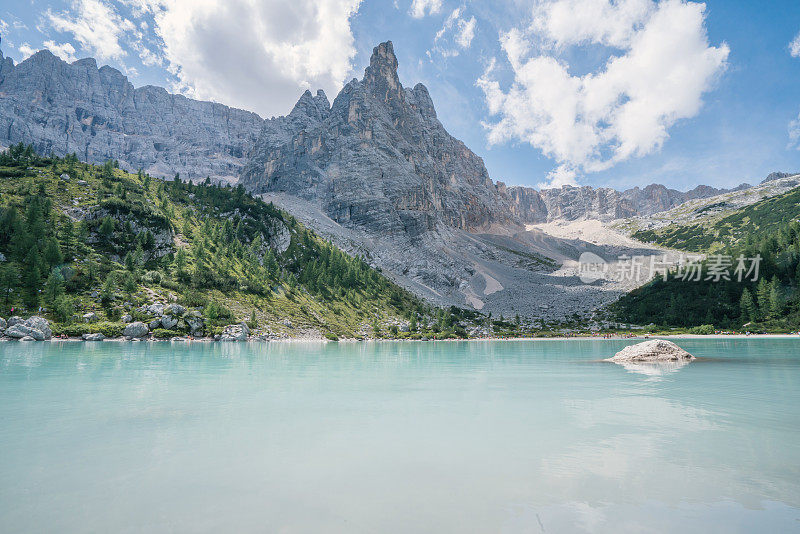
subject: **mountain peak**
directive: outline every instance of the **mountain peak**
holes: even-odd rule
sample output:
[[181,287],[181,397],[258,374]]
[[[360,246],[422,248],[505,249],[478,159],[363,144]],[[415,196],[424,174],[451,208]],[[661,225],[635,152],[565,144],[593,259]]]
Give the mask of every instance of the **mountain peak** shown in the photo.
[[398,62],[393,49],[393,45],[390,40],[380,44],[374,48],[370,60],[370,64],[365,70],[364,81],[367,87],[371,89],[373,93],[381,99],[387,102],[391,99],[392,94],[398,94],[402,89],[397,72],[398,66]]

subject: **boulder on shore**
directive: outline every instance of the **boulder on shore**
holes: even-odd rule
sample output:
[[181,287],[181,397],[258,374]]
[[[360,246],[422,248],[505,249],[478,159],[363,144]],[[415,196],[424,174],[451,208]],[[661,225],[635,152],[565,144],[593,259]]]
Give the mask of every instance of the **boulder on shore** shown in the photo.
[[123,335],[128,338],[139,338],[146,337],[149,333],[149,328],[145,323],[136,321],[138,322],[133,322],[127,325],[126,326],[123,332]]
[[0,331],[2,331],[6,329],[7,328],[7,324],[5,320],[1,316],[0,318]]
[[87,333],[82,335],[82,339],[85,341],[102,341],[106,338],[105,337],[102,333]]
[[615,354],[615,356],[606,360],[619,363],[624,362],[663,362],[690,361],[695,359],[695,357],[671,341],[655,339],[628,346]]
[[49,340],[52,336],[52,332],[50,328],[49,323],[46,319],[38,316],[33,316],[26,320],[16,317],[12,317],[13,321],[9,320],[9,327],[5,329],[5,335],[12,338],[21,339],[25,337],[30,337],[38,341]]
[[220,339],[223,341],[247,341],[249,336],[249,329],[245,323],[241,323],[234,325],[227,325],[224,329]]

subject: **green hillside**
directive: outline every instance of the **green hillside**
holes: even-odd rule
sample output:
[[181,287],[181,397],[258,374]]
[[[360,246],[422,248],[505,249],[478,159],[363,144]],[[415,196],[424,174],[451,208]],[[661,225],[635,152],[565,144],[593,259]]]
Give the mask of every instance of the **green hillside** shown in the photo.
[[800,187],[783,194],[762,200],[738,210],[733,211],[722,217],[687,225],[672,224],[655,230],[641,230],[631,234],[634,239],[676,249],[697,252],[712,253],[736,245],[751,245],[774,232],[784,229],[787,223],[800,219]]
[[800,198],[800,188],[785,194],[761,201],[707,224],[667,228],[659,232],[638,232],[634,237],[682,250],[724,255],[733,259],[732,274],[738,257],[752,258],[758,255],[762,258],[758,280],[740,282],[732,275],[730,281],[707,280],[709,261],[704,262],[702,281],[683,281],[674,277],[674,273],[665,280],[659,278],[624,296],[610,308],[619,320],[632,323],[690,327],[709,324],[719,328],[739,328],[746,324],[748,330],[793,331],[800,329]]
[[[205,334],[218,333],[223,325],[246,320],[257,332],[296,333],[309,328],[328,336],[390,335],[398,331],[389,325],[434,315],[435,311],[357,258],[350,257],[303,226],[288,214],[248,194],[243,188],[161,180],[121,171],[111,161],[102,167],[81,163],[73,156],[63,159],[41,157],[20,144],[0,155],[0,287],[0,315],[26,315],[40,310],[57,325],[54,331],[76,335],[93,330],[119,336],[124,315],[147,321],[142,305],[175,301],[202,314],[208,324]],[[188,332],[182,321],[173,331],[156,333],[164,337]],[[99,321],[86,324],[79,318],[87,312],[95,312]]]

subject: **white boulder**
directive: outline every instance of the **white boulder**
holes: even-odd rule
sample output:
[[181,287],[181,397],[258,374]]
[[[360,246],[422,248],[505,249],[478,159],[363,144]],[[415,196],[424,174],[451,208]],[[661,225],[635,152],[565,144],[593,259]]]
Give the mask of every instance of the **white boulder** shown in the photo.
[[221,336],[220,340],[225,341],[247,341],[249,336],[249,329],[245,323],[242,323],[234,325],[229,325],[225,327]]
[[82,315],[83,322],[86,323],[91,323],[97,321],[97,315],[93,312],[89,312],[87,313]]
[[10,326],[4,330],[5,335],[12,338],[21,339],[25,337],[30,337],[38,341],[46,340],[52,338],[52,332],[46,319],[38,316],[33,316],[26,320],[16,317],[10,319],[15,319],[13,325],[9,319]]
[[26,325],[41,332],[42,332],[44,339],[50,339],[52,336],[52,332],[50,328],[49,323],[45,318],[38,316],[32,316],[25,321]]
[[164,315],[160,320],[161,326],[166,329],[171,329],[175,327],[178,323],[178,319],[170,315]]
[[695,357],[671,341],[655,339],[628,346],[616,353],[614,357],[607,359],[609,361],[618,363],[625,362],[665,362],[688,361],[694,360]]
[[123,335],[128,338],[139,338],[146,337],[149,333],[149,329],[147,325],[142,322],[136,322],[127,324],[123,332]]
[[82,339],[85,341],[101,341],[105,339],[105,336],[101,333],[85,333],[87,334],[83,334]]
[[30,337],[38,341],[44,340],[44,336],[41,332],[22,323],[18,323],[10,327],[5,330],[5,335],[11,338],[20,339],[27,337]]

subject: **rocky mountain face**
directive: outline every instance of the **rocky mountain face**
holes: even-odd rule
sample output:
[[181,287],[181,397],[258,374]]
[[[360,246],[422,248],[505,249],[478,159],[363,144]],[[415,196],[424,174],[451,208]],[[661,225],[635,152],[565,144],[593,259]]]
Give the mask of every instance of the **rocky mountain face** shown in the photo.
[[253,152],[253,156],[243,170],[241,182],[256,193],[282,192],[315,202],[336,222],[349,227],[362,227],[376,232],[416,236],[435,229],[438,224],[471,231],[516,223],[509,198],[498,191],[481,160],[461,142],[449,135],[439,121],[427,90],[421,83],[410,89],[402,87],[397,74],[397,61],[390,41],[375,48],[362,80],[353,80],[342,89],[330,108],[324,94],[320,92],[314,97],[307,91],[288,117],[267,122]]
[[575,187],[566,185],[560,188],[538,190],[526,187],[516,186],[505,188],[512,200],[514,213],[525,223],[541,223],[562,220],[594,219],[607,221],[637,216],[646,216],[671,209],[690,200],[701,199],[749,188],[750,184],[743,184],[733,189],[719,189],[703,185],[698,186],[687,192],[678,191],[659,184],[652,184],[643,188],[635,187],[621,192],[610,188]]
[[39,153],[62,155],[75,152],[84,161],[99,163],[116,158],[126,170],[143,169],[154,176],[171,177],[178,172],[183,177],[235,180],[264,123],[258,115],[219,104],[192,100],[180,95],[169,94],[165,89],[152,86],[136,88],[117,70],[107,66],[98,69],[95,59],[84,59],[68,64],[44,49],[17,65],[0,53],[0,145],[8,146],[20,142],[33,144]]

